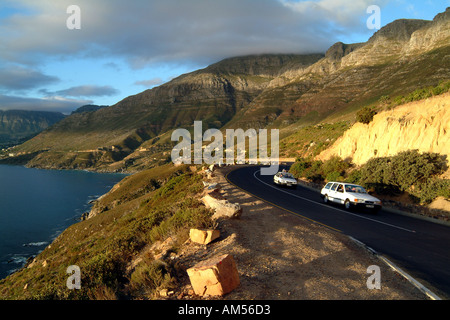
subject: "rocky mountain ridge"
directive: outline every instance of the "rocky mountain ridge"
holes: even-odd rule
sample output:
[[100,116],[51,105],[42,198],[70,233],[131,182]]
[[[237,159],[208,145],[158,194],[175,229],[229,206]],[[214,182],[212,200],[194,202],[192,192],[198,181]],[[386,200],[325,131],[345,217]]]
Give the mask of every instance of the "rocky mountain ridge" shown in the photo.
[[0,147],[7,147],[18,143],[23,140],[39,133],[65,117],[62,113],[56,112],[52,112],[17,110],[8,110],[4,111],[0,110]]
[[450,63],[450,8],[431,21],[402,19],[392,22],[377,32],[365,43],[350,44],[336,43],[324,54],[296,55],[263,55],[229,58],[198,71],[182,75],[163,85],[126,98],[114,105],[92,112],[72,115],[18,148],[22,152],[39,153],[28,165],[43,167],[70,168],[94,168],[109,171],[121,170],[143,165],[142,158],[164,159],[164,151],[171,150],[170,131],[176,128],[191,128],[195,120],[203,120],[203,130],[210,128],[294,128],[350,114],[384,96],[408,93],[418,88],[433,85],[449,77]]

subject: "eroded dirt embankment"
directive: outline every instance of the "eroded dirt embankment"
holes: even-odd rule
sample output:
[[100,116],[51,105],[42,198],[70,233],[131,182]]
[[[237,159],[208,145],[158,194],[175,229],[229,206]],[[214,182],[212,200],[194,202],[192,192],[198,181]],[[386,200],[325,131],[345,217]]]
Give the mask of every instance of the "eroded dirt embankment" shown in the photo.
[[324,151],[317,157],[323,161],[335,154],[343,159],[351,159],[354,164],[361,165],[373,157],[382,157],[395,155],[403,151],[416,149],[422,152],[433,152],[450,157],[450,92],[431,98],[415,102],[408,103],[388,111],[384,111],[374,116],[373,121],[368,124],[356,123],[328,149]]

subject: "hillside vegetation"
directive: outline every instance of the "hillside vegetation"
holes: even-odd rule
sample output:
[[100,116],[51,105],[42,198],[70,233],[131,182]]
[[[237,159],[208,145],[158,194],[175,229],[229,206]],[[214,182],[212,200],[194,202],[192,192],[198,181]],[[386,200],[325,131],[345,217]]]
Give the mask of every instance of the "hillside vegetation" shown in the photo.
[[4,111],[0,110],[0,149],[9,147],[23,142],[53,125],[65,117],[62,113],[56,112],[33,111],[17,110],[10,110]]
[[[450,130],[448,81],[450,66],[450,8],[432,21],[401,20],[393,22],[377,32],[365,43],[352,44],[336,43],[325,54],[297,55],[258,55],[226,59],[201,70],[180,76],[165,84],[124,99],[113,106],[81,109],[38,135],[0,157],[2,163],[18,163],[41,168],[134,172],[97,201],[86,219],[71,226],[23,269],[0,281],[0,299],[153,299],[158,289],[175,287],[178,265],[154,258],[159,254],[158,243],[172,238],[168,252],[177,250],[188,237],[189,227],[211,227],[211,211],[200,203],[198,196],[204,188],[201,175],[194,173],[195,167],[183,166],[175,167],[170,162],[170,151],[175,143],[169,140],[173,129],[180,128],[191,130],[195,120],[203,120],[203,129],[252,128],[280,128],[280,156],[298,158],[290,170],[298,177],[321,183],[331,180],[358,182],[381,194],[406,194],[417,203],[427,204],[438,196],[449,198],[450,181],[441,175],[448,169],[449,135]],[[81,290],[66,290],[67,266],[76,265],[83,271]]]
[[[151,298],[156,290],[162,286],[169,288],[176,285],[171,274],[176,271],[176,266],[158,262],[151,256],[145,256],[141,262],[129,267],[132,262],[144,248],[170,236],[178,240],[172,246],[172,251],[187,239],[190,227],[209,227],[211,213],[199,201],[196,196],[203,188],[201,176],[193,173],[186,167],[175,167],[171,165],[156,169],[148,170],[126,178],[101,200],[102,211],[87,220],[76,223],[67,229],[50,245],[23,269],[0,281],[0,299],[104,299],[129,298],[134,299]],[[68,276],[65,269],[72,265],[78,265],[82,271],[82,285],[80,290],[67,290],[66,283]]]
[[[316,183],[323,183],[329,181],[345,181],[360,184],[381,196],[398,196],[406,193],[413,202],[427,205],[439,197],[450,200],[450,186],[448,161],[450,154],[450,115],[449,111],[450,93],[450,81],[443,81],[438,86],[418,89],[404,96],[399,96],[392,99],[387,96],[383,97],[376,103],[361,110],[357,115],[357,122],[347,130],[338,123],[333,125],[317,125],[304,131],[299,130],[297,142],[302,141],[304,150],[291,167],[291,171],[297,178],[303,178]],[[336,127],[341,127],[339,138],[334,135]]]
[[[136,171],[154,166],[164,158],[174,145],[170,140],[171,132],[177,128],[185,128],[191,131],[194,120],[202,120],[204,129],[217,128],[223,130],[227,128],[279,128],[283,139],[305,128],[323,123],[332,124],[336,131],[332,138],[313,150],[304,150],[308,153],[320,152],[348,125],[354,124],[356,112],[388,97],[394,98],[407,95],[417,89],[436,86],[443,80],[448,80],[450,62],[450,8],[435,17],[432,21],[403,19],[392,22],[378,31],[365,43],[347,44],[339,42],[330,47],[326,53],[303,55],[258,55],[226,59],[201,70],[182,75],[160,86],[126,98],[112,106],[102,108],[96,111],[73,114],[43,133],[16,148],[16,152],[29,155],[20,161],[31,166],[45,168],[88,169],[107,171]],[[285,154],[299,154],[288,148],[296,143],[294,137],[285,141]],[[9,158],[2,161],[15,162]]]

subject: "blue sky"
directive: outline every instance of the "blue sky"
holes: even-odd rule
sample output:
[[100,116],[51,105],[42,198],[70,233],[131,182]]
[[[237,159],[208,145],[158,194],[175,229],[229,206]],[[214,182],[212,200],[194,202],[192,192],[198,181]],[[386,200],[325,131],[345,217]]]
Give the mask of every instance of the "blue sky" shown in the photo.
[[[381,10],[381,27],[399,18],[431,20],[450,5],[450,0],[409,1],[405,0],[314,0],[309,1],[287,0],[126,0],[2,0],[0,6],[0,109],[20,109],[57,111],[68,113],[85,104],[113,105],[124,98],[161,84],[177,76],[206,66],[227,57],[263,53],[300,53],[323,52],[338,40],[345,43],[364,42],[377,30],[369,30],[366,25],[369,15],[365,10],[371,5],[378,5]],[[74,4],[80,8],[80,30],[68,30],[66,22],[71,15],[67,13],[67,8]]]

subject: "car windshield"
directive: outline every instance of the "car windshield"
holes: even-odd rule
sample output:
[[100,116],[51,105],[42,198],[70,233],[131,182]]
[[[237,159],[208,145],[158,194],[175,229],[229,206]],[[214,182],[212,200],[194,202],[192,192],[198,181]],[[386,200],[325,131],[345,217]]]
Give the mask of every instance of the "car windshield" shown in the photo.
[[345,188],[346,192],[361,193],[367,193],[367,192],[362,186],[354,185],[346,185]]
[[281,176],[285,178],[294,178],[294,176],[290,173],[283,173]]

